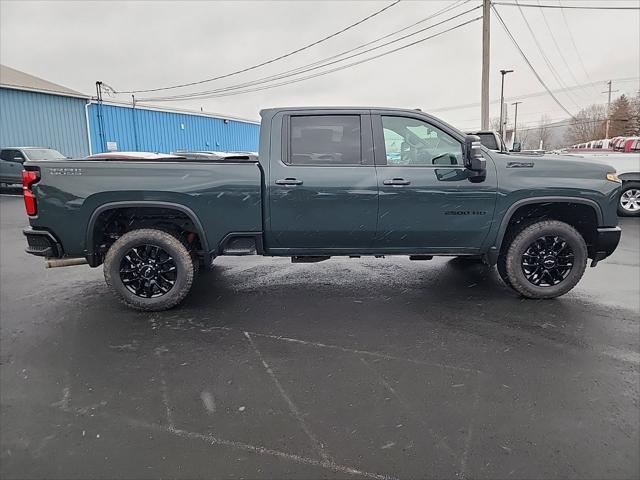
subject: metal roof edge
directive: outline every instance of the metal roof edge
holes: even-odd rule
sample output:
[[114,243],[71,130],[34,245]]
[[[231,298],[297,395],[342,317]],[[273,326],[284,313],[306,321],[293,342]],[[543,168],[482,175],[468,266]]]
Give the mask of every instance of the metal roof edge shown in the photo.
[[[171,113],[179,113],[183,114],[207,117],[253,124],[260,125],[260,121],[244,118],[210,112],[168,107],[162,107],[155,105],[140,102],[136,102],[135,108],[140,109]],[[110,100],[103,100],[103,104],[123,107],[128,108],[133,108],[133,105],[129,102]],[[94,97],[90,97],[90,103],[97,104],[97,99]]]
[[0,88],[38,93],[60,96],[75,98],[79,99],[90,100],[92,97],[89,95],[82,94],[78,91],[76,95],[69,92],[65,92],[54,90],[42,89],[30,88],[25,86],[2,83],[0,83]]

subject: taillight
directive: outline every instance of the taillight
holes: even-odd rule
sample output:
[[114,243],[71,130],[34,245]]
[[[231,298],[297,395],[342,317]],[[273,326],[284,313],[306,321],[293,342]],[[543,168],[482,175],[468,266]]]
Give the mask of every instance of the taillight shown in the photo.
[[37,214],[36,198],[31,190],[31,186],[39,180],[39,172],[35,170],[23,170],[22,175],[23,195],[25,206],[26,211],[29,216],[33,216]]

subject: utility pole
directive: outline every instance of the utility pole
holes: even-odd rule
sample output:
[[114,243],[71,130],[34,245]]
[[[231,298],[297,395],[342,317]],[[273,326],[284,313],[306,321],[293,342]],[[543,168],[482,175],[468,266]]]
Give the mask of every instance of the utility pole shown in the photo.
[[482,48],[482,62],[481,107],[481,127],[483,131],[489,129],[489,102],[490,48],[490,14],[491,0],[483,0],[483,25]]
[[524,102],[521,101],[520,101],[512,103],[515,107],[514,121],[513,140],[514,145],[516,141],[517,125],[517,121],[518,105]]
[[506,113],[504,107],[504,78],[506,74],[514,72],[511,70],[506,70],[502,69],[504,70],[500,70],[501,76],[501,88],[500,111],[500,134],[504,142],[504,126],[503,122],[505,117],[504,113]]
[[[606,124],[605,131],[605,139],[609,139],[610,122],[610,118],[611,110],[610,112],[611,102],[612,86],[612,82],[611,80],[607,82],[608,87],[608,91],[602,92],[600,93],[608,93],[607,114]],[[619,90],[616,90],[612,92],[616,92]]]
[[101,153],[106,151],[105,144],[104,122],[103,115],[102,107],[103,99],[103,81],[96,81],[97,115],[98,130],[98,134],[100,141],[100,152],[95,153]]

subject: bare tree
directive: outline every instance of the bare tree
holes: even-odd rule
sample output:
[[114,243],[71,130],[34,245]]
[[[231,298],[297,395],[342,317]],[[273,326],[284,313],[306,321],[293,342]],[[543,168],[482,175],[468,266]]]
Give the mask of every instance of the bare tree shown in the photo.
[[526,128],[525,129],[523,125],[519,124],[516,131],[516,137],[515,141],[520,143],[523,150],[529,144],[530,140],[531,129]]
[[632,101],[632,121],[631,121],[633,128],[633,135],[640,135],[640,89],[635,96]]
[[640,90],[639,90],[635,97],[631,101],[631,119],[632,135],[640,135]]
[[490,128],[495,131],[497,132],[501,132],[500,119],[499,117],[495,117],[490,120]]
[[550,118],[547,114],[541,116],[538,126],[522,131],[527,133],[526,143],[522,142],[526,149],[540,149],[542,143],[542,149],[547,147],[551,136],[550,123]]
[[604,106],[595,104],[583,109],[574,116],[568,129],[566,139],[569,144],[576,144],[598,139],[604,138],[605,134],[606,108]]

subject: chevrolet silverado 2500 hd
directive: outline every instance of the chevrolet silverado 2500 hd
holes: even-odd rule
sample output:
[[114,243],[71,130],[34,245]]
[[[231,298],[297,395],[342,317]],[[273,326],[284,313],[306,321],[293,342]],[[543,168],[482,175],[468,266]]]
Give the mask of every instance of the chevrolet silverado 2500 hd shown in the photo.
[[290,256],[294,262],[322,261],[332,256],[407,255],[418,261],[435,255],[479,257],[497,268],[505,283],[527,298],[554,298],[571,290],[581,278],[589,260],[592,266],[615,251],[620,235],[615,213],[621,186],[614,169],[602,164],[558,157],[535,157],[488,150],[475,138],[421,111],[379,108],[278,108],[262,110],[259,156],[239,155],[222,159],[189,159],[177,157],[119,158],[25,162],[23,192],[30,225],[25,231],[29,253],[46,257],[50,266],[87,263],[92,267],[103,265],[106,282],[127,305],[142,310],[163,310],[179,304],[188,293],[199,266],[208,267],[217,255],[253,255]]

